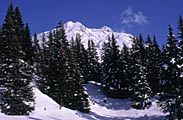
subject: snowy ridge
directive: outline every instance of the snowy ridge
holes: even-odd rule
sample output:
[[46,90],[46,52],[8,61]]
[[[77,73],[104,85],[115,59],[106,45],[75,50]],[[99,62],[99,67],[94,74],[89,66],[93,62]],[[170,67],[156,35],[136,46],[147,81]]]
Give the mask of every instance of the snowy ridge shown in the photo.
[[[89,28],[85,27],[82,23],[78,22],[74,22],[70,21],[63,25],[65,29],[68,40],[71,40],[72,37],[75,38],[76,34],[80,34],[81,35],[82,43],[84,44],[85,48],[87,48],[88,40],[91,39],[93,40],[97,48],[98,52],[99,53],[100,53],[102,48],[102,44],[108,39],[108,37],[112,35],[112,33],[113,33],[117,41],[118,45],[122,47],[124,42],[128,47],[131,47],[132,41],[133,36],[130,34],[119,32],[115,32],[110,28],[106,26],[103,26],[103,27],[99,29],[93,28]],[[49,31],[45,31],[47,32],[44,32],[46,38],[48,37],[49,33]],[[38,39],[41,39],[42,33],[41,33],[39,34],[38,35]],[[54,28],[53,30],[49,30],[51,31],[55,30]]]
[[[108,98],[104,95],[102,93],[102,87],[94,82],[89,82],[86,86],[89,96],[91,112],[88,114],[84,114],[78,111],[71,110],[64,107],[63,106],[60,110],[59,108],[60,106],[54,101],[49,97],[41,92],[36,88],[34,88],[35,98],[35,110],[28,116],[9,116],[5,115],[2,113],[0,113],[0,120],[165,120],[165,116],[156,105],[156,100],[153,100],[152,105],[149,109],[143,110],[137,110],[132,108],[130,99],[116,99]],[[103,101],[104,97],[107,101],[105,104]]]

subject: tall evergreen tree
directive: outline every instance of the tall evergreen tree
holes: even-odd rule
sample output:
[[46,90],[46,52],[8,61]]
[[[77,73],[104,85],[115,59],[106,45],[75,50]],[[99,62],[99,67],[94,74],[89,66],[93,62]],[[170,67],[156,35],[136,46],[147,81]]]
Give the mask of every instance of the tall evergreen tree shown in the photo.
[[[20,11],[18,6],[16,6],[15,9],[15,16],[14,14],[15,20],[15,29],[17,37],[17,39],[20,41],[21,45],[20,43],[21,48],[22,51],[23,48],[23,44],[22,43],[24,40],[24,25]],[[25,57],[25,54],[23,50],[22,52],[21,50],[22,58]]]
[[114,35],[112,35],[111,39],[110,37],[107,44],[104,44],[104,47],[106,47],[102,49],[104,49],[103,57],[102,70],[102,75],[104,90],[104,94],[105,94],[110,97],[118,98],[120,97],[121,87],[121,77],[119,63],[120,65],[120,59],[119,46],[118,46],[114,37]]
[[64,85],[62,89],[63,89],[63,96],[62,101],[64,106],[69,108],[71,109],[78,110],[85,113],[89,113],[90,109],[89,106],[88,95],[85,90],[84,87],[84,80],[81,74],[80,73],[79,68],[75,59],[73,55],[73,52],[69,50],[71,49],[66,48],[68,49],[64,49],[64,57],[65,61],[64,66],[64,80],[63,78]]
[[133,98],[134,102],[131,106],[137,109],[142,109],[149,108],[151,104],[150,98],[151,96],[151,90],[147,81],[147,68],[145,66],[145,61],[144,57],[145,51],[143,39],[141,35],[140,34],[139,39],[136,39],[134,38],[131,50],[131,52],[133,60],[131,68],[133,71],[132,76],[133,82],[133,86],[132,90],[133,94],[132,98]]
[[174,35],[173,36],[173,31],[170,25],[169,25],[168,29],[169,31],[168,38],[165,50],[164,51],[164,57],[162,69],[161,78],[161,92],[159,100],[159,105],[162,109],[164,113],[168,113],[167,116],[169,120],[176,119],[181,120],[183,117],[182,105],[181,104],[183,101],[183,97],[182,93],[183,89],[182,82],[183,81],[181,75],[182,74],[179,69],[179,65],[178,63],[179,59],[178,54],[178,49],[176,45],[177,43],[177,41]]
[[76,61],[80,68],[79,67],[82,76],[83,76],[84,81],[85,79],[85,83],[87,82],[89,78],[88,77],[89,72],[88,67],[88,55],[87,51],[84,47],[84,46],[81,42],[81,36],[78,34],[76,34],[76,36],[75,40],[74,40],[72,45],[71,48],[72,48],[74,52],[74,56],[76,60]]
[[[2,51],[0,51],[0,70],[1,70],[3,66],[2,65]],[[3,48],[1,47],[2,43],[1,45],[2,41],[2,31],[0,26],[0,48]],[[4,80],[0,79],[0,87],[2,87],[4,82],[2,81]],[[0,77],[1,79],[2,72],[0,72]]]
[[151,94],[151,88],[150,88],[148,83],[147,81],[147,77],[146,77],[147,75],[146,68],[141,65],[143,64],[138,64],[136,67],[136,72],[137,72],[139,73],[135,75],[135,80],[133,88],[133,95],[132,97],[134,101],[134,103],[132,103],[132,107],[136,108],[137,109],[145,109],[150,107],[151,105],[151,100],[150,100],[152,92]]
[[180,46],[182,50],[183,48],[183,21],[181,16],[179,16],[178,25],[177,24],[178,34],[178,39],[180,39],[179,44],[179,48]]
[[32,40],[29,27],[28,24],[29,23],[26,23],[24,31],[24,37],[22,43],[22,49],[25,55],[25,56],[24,60],[30,64],[33,65],[34,50],[33,49]]
[[153,55],[152,53],[153,58],[152,60],[154,65],[153,70],[152,74],[154,74],[154,81],[151,83],[150,84],[153,94],[157,94],[159,92],[160,88],[160,81],[161,77],[160,76],[160,72],[162,64],[162,60],[161,51],[156,40],[156,38],[154,35],[153,40],[153,45],[152,43],[153,51]]
[[161,59],[160,54],[160,50],[158,44],[157,44],[155,36],[154,35],[153,42],[152,41],[149,35],[147,38],[146,54],[145,57],[145,66],[147,70],[147,80],[149,83],[151,88],[154,95],[158,92],[159,92],[159,87],[160,75]]
[[88,50],[87,48],[88,54],[88,77],[87,75],[88,80],[92,80],[95,81],[100,82],[100,72],[99,63],[99,59],[97,55],[97,51],[95,47],[95,45],[93,41],[94,40],[88,40]]
[[48,37],[48,41],[46,43],[44,38],[43,36],[43,41],[42,52],[44,56],[43,59],[43,67],[42,71],[45,78],[40,81],[40,87],[42,91],[52,98],[59,104],[60,104],[60,107],[63,106],[67,107],[71,109],[78,110],[88,113],[89,111],[88,95],[84,93],[83,79],[80,73],[79,68],[75,59],[73,56],[74,52],[70,50],[70,47],[64,31],[65,31],[61,24],[59,23],[58,27],[57,27],[55,32],[52,34],[51,31]]
[[37,39],[37,35],[38,34],[34,33],[33,41],[32,45],[33,43],[33,60],[32,58],[33,62],[33,66],[36,66],[38,63],[40,55],[40,51],[39,40]]
[[1,109],[2,107],[2,112],[9,115],[26,115],[30,113],[34,108],[34,104],[30,105],[32,104],[29,104],[34,102],[33,93],[31,83],[30,85],[32,78],[32,73],[30,68],[28,64],[27,64],[21,60],[22,56],[21,44],[19,35],[16,30],[16,29],[20,27],[16,24],[17,20],[15,16],[15,12],[12,4],[10,4],[5,20],[2,27],[1,52],[1,62],[2,64],[0,80],[4,82],[4,86],[7,90],[3,93],[2,102]]
[[47,94],[49,94],[50,91],[49,90],[50,88],[48,84],[49,78],[48,76],[50,72],[49,69],[49,56],[50,56],[48,47],[46,41],[45,35],[43,32],[42,36],[42,40],[41,38],[42,44],[43,45],[39,47],[38,43],[36,41],[36,37],[35,40],[35,47],[37,47],[37,49],[38,49],[36,54],[37,54],[36,56],[38,57],[36,63],[35,67],[37,68],[37,74],[39,75],[40,79],[38,82],[39,89],[44,93]]
[[131,67],[130,58],[130,49],[125,45],[127,44],[123,44],[123,47],[121,51],[120,65],[121,83],[121,93],[120,97],[122,98],[126,98],[131,97],[130,95],[132,87],[132,81],[130,76],[131,74],[130,65]]

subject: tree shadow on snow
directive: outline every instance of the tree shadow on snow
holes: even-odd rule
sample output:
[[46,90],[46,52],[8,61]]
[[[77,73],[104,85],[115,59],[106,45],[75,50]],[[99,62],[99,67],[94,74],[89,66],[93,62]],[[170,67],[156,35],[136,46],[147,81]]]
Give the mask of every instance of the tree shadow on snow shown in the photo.
[[83,118],[90,120],[166,120],[164,116],[144,116],[136,118],[126,117],[122,117],[108,116],[102,116],[97,114],[93,112],[90,112],[88,116],[78,113],[75,113],[78,115]]
[[48,117],[55,120],[63,120],[61,119],[55,118],[53,117]]
[[[93,83],[90,83],[86,85],[88,91],[87,92],[89,93],[91,102],[93,103],[91,104],[97,104],[101,106],[102,107],[106,107],[107,109],[118,110],[124,109],[125,110],[129,110],[131,107],[131,100],[129,99],[114,99],[106,97],[103,93],[102,88],[102,87],[98,85]],[[106,101],[106,102],[103,101],[105,97]]]
[[44,120],[42,119],[41,119],[33,117],[28,117],[29,119],[36,120]]

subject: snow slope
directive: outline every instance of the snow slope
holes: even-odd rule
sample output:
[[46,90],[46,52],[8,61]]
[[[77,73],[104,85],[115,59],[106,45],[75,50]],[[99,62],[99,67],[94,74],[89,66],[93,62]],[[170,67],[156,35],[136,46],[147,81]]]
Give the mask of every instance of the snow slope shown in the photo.
[[[36,88],[34,88],[35,95],[36,99],[35,104],[35,111],[32,112],[31,115],[27,116],[9,116],[5,115],[2,113],[0,113],[0,120],[161,120],[165,119],[164,114],[160,112],[159,108],[156,107],[156,103],[154,99],[153,101],[153,105],[147,110],[136,110],[130,107],[130,103],[131,103],[130,99],[122,99],[124,100],[107,98],[102,94],[101,87],[93,82],[89,82],[86,86],[87,89],[90,97],[89,96],[90,102],[91,112],[88,114],[84,114],[78,111],[74,111],[63,107],[59,110],[59,105],[46,95],[42,93]],[[104,98],[106,98],[108,102],[104,103],[103,101]]]
[[[132,108],[131,105],[131,100],[129,99],[116,99],[108,98],[104,95],[102,94],[102,90],[100,85],[94,84],[94,82],[90,82],[87,86],[88,92],[90,96],[91,106],[91,110],[90,115],[92,119],[90,120],[161,120],[165,119],[164,116],[164,115],[157,106],[156,104],[156,100],[153,100],[152,106],[148,109],[144,110],[137,110]],[[107,99],[107,101],[105,104],[102,100]]]
[[[116,39],[119,46],[123,46],[123,42],[124,43],[129,47],[131,47],[132,41],[133,36],[130,34],[119,32],[115,32],[110,28],[106,26],[102,26],[104,27],[98,29],[94,28],[89,28],[85,27],[82,23],[78,22],[74,22],[70,21],[66,23],[65,22],[64,26],[68,40],[71,40],[72,37],[75,38],[76,34],[80,34],[81,35],[82,43],[84,44],[85,48],[87,48],[88,40],[91,39],[93,40],[97,48],[98,52],[99,53],[100,53],[102,48],[102,44],[108,39],[108,37],[112,35],[112,33],[113,33]],[[46,38],[48,37],[49,33],[49,31],[53,31],[56,29],[52,29],[54,30],[51,30],[44,32]],[[41,40],[42,36],[42,33],[38,34],[37,38]]]
[[28,116],[7,116],[1,113],[0,114],[0,120],[86,120],[78,115],[85,115],[81,113],[80,112],[71,110],[64,107],[63,106],[60,110],[59,107],[59,105],[54,101],[46,95],[42,93],[36,88],[34,88],[35,96],[36,97],[35,102],[35,111],[34,111]]

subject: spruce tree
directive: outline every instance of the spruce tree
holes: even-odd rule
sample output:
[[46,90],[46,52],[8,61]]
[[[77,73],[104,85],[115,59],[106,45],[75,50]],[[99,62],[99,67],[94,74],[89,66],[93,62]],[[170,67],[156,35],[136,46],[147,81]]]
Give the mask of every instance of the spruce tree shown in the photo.
[[148,109],[151,105],[151,100],[150,100],[152,92],[151,93],[151,88],[150,88],[148,83],[147,81],[147,77],[146,77],[147,75],[146,68],[141,65],[143,64],[138,64],[136,67],[136,72],[138,72],[138,74],[136,74],[135,79],[135,80],[133,88],[133,94],[132,98],[134,101],[134,103],[132,103],[132,107],[133,107],[137,109]]
[[2,65],[1,72],[0,80],[4,82],[4,86],[7,90],[3,93],[2,102],[1,109],[2,107],[2,112],[8,115],[28,115],[34,108],[34,100],[32,88],[31,84],[32,78],[32,73],[31,69],[28,64],[21,60],[22,56],[21,44],[19,35],[17,31],[15,30],[19,28],[20,27],[16,24],[17,20],[15,16],[15,12],[12,4],[10,4],[5,20],[2,27],[1,51],[1,56],[2,54],[1,61]]
[[87,75],[88,81],[90,80],[100,82],[100,74],[99,63],[99,59],[97,55],[97,51],[95,47],[95,45],[93,41],[94,40],[88,40],[88,50],[87,48],[88,54],[88,77]]
[[130,95],[132,87],[132,81],[130,76],[131,74],[130,65],[131,67],[130,58],[130,49],[125,45],[127,44],[123,44],[123,47],[121,51],[120,66],[121,82],[121,93],[120,98],[126,98],[130,97]]
[[[54,57],[52,56],[49,61],[52,62],[49,67],[50,67],[50,73],[54,73],[51,76],[55,79],[50,79],[56,81],[50,84],[54,86],[50,86],[54,93],[52,93],[53,98],[62,106],[68,107],[68,108],[76,110],[80,110],[82,112],[88,113],[90,109],[89,108],[88,96],[84,90],[84,80],[81,74],[80,69],[79,63],[77,60],[82,58],[75,58],[74,55],[76,55],[75,50],[77,49],[72,49],[73,47],[74,46],[70,47],[69,43],[66,37],[64,28],[59,23],[59,26],[61,26],[56,28],[59,29],[54,36],[53,42],[50,38],[49,46],[50,45],[52,45],[52,47],[49,51],[53,51],[52,55],[57,55]],[[80,46],[82,47],[77,47],[79,52],[82,54],[80,55],[84,54],[80,51],[83,51],[82,44],[78,43],[78,46],[82,45]],[[56,71],[55,73],[51,72],[54,68]],[[51,34],[49,37],[51,38]]]
[[[42,36],[42,40],[41,38],[42,44],[42,45],[40,48],[39,45],[34,46],[37,47],[35,46],[39,47],[36,49],[40,49],[36,52],[39,52],[36,54],[38,54],[37,56],[38,62],[37,62],[35,67],[37,68],[38,76],[39,74],[40,80],[38,82],[39,89],[44,93],[47,94],[51,91],[48,90],[50,89],[48,81],[49,81],[49,76],[48,76],[50,72],[49,69],[49,56],[50,56],[48,47],[46,42],[45,35],[43,32]],[[35,44],[37,44],[36,42],[35,40]]]
[[85,83],[91,78],[88,78],[89,71],[88,68],[88,55],[87,51],[84,47],[84,46],[81,42],[81,36],[78,34],[76,34],[76,37],[74,41],[73,39],[73,45],[72,43],[71,49],[73,49],[74,53],[74,58],[75,58],[77,63],[79,66],[80,71],[82,76],[83,76],[84,81],[85,79]]
[[111,39],[110,37],[107,44],[104,44],[104,46],[103,51],[104,49],[102,60],[103,58],[102,69],[102,78],[104,94],[105,94],[110,97],[117,98],[121,97],[120,96],[121,88],[121,77],[119,63],[120,65],[120,59],[119,46],[117,44],[113,34],[112,35]]
[[146,54],[145,57],[145,63],[144,63],[147,70],[147,80],[151,88],[154,95],[159,91],[159,87],[160,75],[161,59],[160,54],[160,50],[158,44],[157,44],[155,36],[153,38],[153,43],[150,37],[149,35],[147,38]]
[[154,82],[153,80],[151,84],[150,82],[150,84],[153,94],[157,94],[159,92],[160,88],[160,81],[161,77],[160,76],[160,72],[162,64],[162,60],[161,51],[156,40],[156,39],[155,35],[153,38],[153,42],[152,46],[153,50],[153,55],[152,53],[153,58],[152,56],[153,60],[152,58],[153,64],[155,66],[152,66],[153,70],[152,74],[154,74]]
[[24,37],[22,43],[22,47],[23,45],[22,49],[25,55],[25,56],[24,60],[30,64],[30,65],[34,65],[33,64],[34,50],[33,49],[32,40],[30,30],[28,24],[29,23],[26,23],[24,31]]
[[21,50],[22,54],[21,52],[22,55],[22,58],[25,57],[25,52],[24,54],[23,48],[24,34],[24,25],[20,11],[18,6],[16,6],[15,9],[15,16],[14,14],[15,20],[15,28],[16,34],[21,44],[21,48],[22,52]]
[[38,34],[34,33],[33,41],[32,45],[33,43],[33,60],[32,58],[33,62],[33,66],[36,66],[37,65],[39,60],[40,52],[39,40],[37,39],[37,35]]
[[145,51],[143,39],[141,35],[140,35],[138,39],[136,39],[134,38],[131,50],[131,52],[133,60],[131,68],[133,71],[132,76],[133,82],[133,86],[132,90],[133,94],[132,98],[134,102],[131,106],[137,109],[145,109],[150,107],[151,103],[150,99],[151,95],[151,90],[147,81],[147,68],[145,67],[144,60],[145,62],[144,55]]
[[182,72],[180,72],[179,58],[178,54],[177,41],[174,35],[173,36],[173,31],[170,25],[169,26],[168,28],[169,32],[166,47],[164,51],[164,57],[161,73],[161,91],[159,99],[159,105],[164,113],[167,113],[167,118],[170,119],[176,119],[181,120],[183,117],[182,105],[181,104],[183,101],[183,97],[182,93],[183,89],[182,79],[181,74],[182,76]]
[[85,90],[84,87],[84,80],[81,74],[80,73],[79,68],[75,59],[73,56],[73,51],[69,51],[71,50],[67,48],[68,49],[64,49],[64,52],[63,50],[65,56],[64,57],[65,61],[64,66],[64,80],[63,78],[64,83],[63,83],[64,85],[62,89],[63,89],[63,96],[62,101],[64,106],[74,110],[78,110],[85,113],[89,113],[90,109],[89,106],[88,95]]
[[[2,60],[3,56],[2,55],[2,51],[0,51],[0,71],[2,69],[3,65],[2,64]],[[2,31],[0,26],[0,48],[2,48]],[[2,78],[1,75],[4,73],[0,72],[0,81],[0,87],[3,87],[4,81],[3,83],[3,79],[1,79]]]

